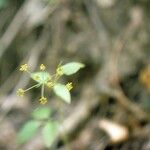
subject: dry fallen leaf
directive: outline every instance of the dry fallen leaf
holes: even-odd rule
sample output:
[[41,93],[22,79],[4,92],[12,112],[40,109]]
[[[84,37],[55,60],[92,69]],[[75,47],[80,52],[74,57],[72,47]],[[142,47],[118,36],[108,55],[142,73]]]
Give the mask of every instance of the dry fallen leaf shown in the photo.
[[117,143],[121,142],[125,140],[129,137],[129,132],[127,128],[126,127],[112,121],[105,119],[101,120],[99,123],[99,127],[103,130],[109,135],[110,139],[111,142],[113,143]]

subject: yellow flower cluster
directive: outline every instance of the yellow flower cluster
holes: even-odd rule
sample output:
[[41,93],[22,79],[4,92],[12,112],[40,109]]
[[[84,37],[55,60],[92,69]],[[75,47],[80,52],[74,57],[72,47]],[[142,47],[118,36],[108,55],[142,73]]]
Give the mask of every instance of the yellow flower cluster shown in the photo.
[[41,97],[39,100],[40,104],[44,105],[45,104],[47,103],[47,98],[45,97]]
[[38,76],[37,74],[34,78],[35,80],[39,80],[40,78],[39,74]]
[[26,64],[23,65],[22,64],[19,70],[22,71],[28,71],[28,65]]
[[68,83],[67,82],[66,86],[69,91],[73,88],[72,82]]
[[40,66],[40,70],[44,71],[46,68],[44,64],[41,64]]
[[[44,64],[41,64],[39,67],[42,72],[44,73],[40,72],[35,73],[35,75],[33,74],[34,76],[32,77],[32,72],[31,74],[29,70],[28,69],[28,65],[26,64],[22,64],[24,65],[21,65],[19,70],[22,71],[24,71],[30,74],[30,75],[36,82],[38,83],[24,90],[21,88],[17,90],[17,95],[23,97],[25,93],[26,92],[34,88],[41,87],[41,96],[39,100],[39,103],[43,105],[47,103],[48,100],[47,99],[44,95],[44,87],[47,86],[49,88],[53,88],[61,76],[64,74],[63,71],[62,67],[59,64],[56,70],[56,73],[55,74],[51,76],[49,73],[45,72],[44,71],[47,68],[46,67]],[[73,88],[72,83],[73,82],[70,82],[65,85],[66,87],[69,91]]]
[[59,76],[63,75],[63,71],[61,67],[58,67],[56,71],[56,74]]
[[52,82],[47,82],[47,84],[46,85],[50,88],[54,86],[54,83]]
[[20,89],[17,90],[17,95],[21,97],[23,97],[25,92],[24,90],[20,88]]

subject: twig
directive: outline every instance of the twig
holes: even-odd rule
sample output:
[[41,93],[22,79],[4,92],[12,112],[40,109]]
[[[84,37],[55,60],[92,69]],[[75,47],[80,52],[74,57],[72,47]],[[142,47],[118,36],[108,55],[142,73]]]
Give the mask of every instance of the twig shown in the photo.
[[27,18],[28,17],[24,15],[24,9],[27,3],[27,2],[26,0],[22,7],[21,6],[14,18],[11,23],[8,27],[6,31],[3,35],[0,40],[0,45],[1,49],[0,54],[0,58],[1,58],[4,52],[9,46],[17,34],[21,28],[24,22],[25,22]]

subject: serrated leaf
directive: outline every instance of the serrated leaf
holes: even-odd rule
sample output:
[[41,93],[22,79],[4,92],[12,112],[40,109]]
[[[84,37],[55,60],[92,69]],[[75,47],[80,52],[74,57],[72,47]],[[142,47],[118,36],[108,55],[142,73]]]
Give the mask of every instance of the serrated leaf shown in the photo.
[[37,109],[33,111],[32,116],[33,118],[38,119],[48,119],[50,115],[51,112],[49,108],[43,107],[45,108],[37,108]]
[[62,70],[65,75],[71,75],[75,73],[80,69],[84,67],[84,64],[77,62],[70,62],[72,63],[68,63],[62,66],[61,65]]
[[19,133],[17,138],[19,143],[22,144],[26,142],[32,138],[35,134],[41,123],[37,121],[30,121],[26,123],[22,128]]
[[50,80],[51,77],[49,73],[47,72],[36,72],[31,74],[31,78],[35,81],[42,84],[48,82],[46,81]]
[[72,102],[71,101],[71,98],[70,93],[66,86],[61,84],[56,84],[53,89],[54,89],[55,94],[61,98],[63,100],[68,103]]
[[50,147],[54,141],[58,133],[58,124],[55,122],[48,122],[44,127],[42,131],[44,140],[46,147]]

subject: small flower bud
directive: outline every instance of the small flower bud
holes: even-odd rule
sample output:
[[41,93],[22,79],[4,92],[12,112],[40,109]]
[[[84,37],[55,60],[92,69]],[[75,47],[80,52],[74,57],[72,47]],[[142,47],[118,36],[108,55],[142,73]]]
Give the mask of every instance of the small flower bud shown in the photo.
[[61,67],[58,67],[56,71],[56,74],[59,76],[63,75],[63,71]]
[[66,86],[69,91],[73,88],[72,83],[72,82],[68,83],[67,82]]
[[17,95],[21,97],[23,97],[25,92],[24,90],[20,88],[20,89],[17,90]]
[[39,100],[40,104],[44,105],[45,104],[47,103],[47,98],[45,97],[41,97]]
[[19,70],[22,71],[28,71],[28,65],[26,64],[23,65],[22,64]]
[[46,68],[44,64],[41,64],[40,66],[40,70],[44,71]]
[[50,88],[54,86],[54,83],[52,82],[47,82],[47,86]]

